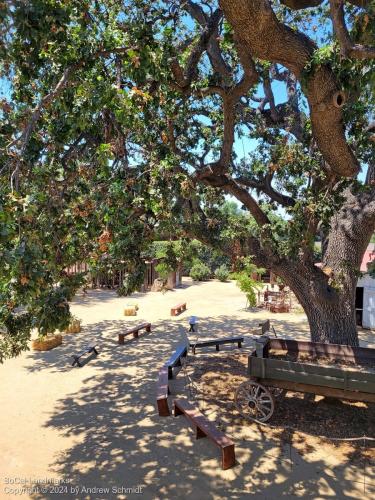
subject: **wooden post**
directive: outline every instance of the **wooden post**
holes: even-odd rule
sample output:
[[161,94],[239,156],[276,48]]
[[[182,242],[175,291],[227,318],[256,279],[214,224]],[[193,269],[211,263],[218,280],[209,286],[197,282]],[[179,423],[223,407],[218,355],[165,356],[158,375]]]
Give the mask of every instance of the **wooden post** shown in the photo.
[[270,339],[266,336],[262,336],[256,340],[256,345],[255,343],[257,357],[261,358],[266,357],[266,351],[265,353],[266,346]]

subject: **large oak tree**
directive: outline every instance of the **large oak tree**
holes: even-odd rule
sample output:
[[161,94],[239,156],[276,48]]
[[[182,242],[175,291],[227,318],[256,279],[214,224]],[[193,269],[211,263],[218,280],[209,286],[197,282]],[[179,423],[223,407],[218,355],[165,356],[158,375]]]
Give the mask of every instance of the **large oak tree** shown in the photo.
[[[374,9],[367,1],[305,1],[223,0],[216,2],[146,2],[138,0],[63,1],[59,0],[12,1],[0,4],[0,47],[3,96],[1,103],[0,148],[1,257],[0,276],[1,357],[14,355],[26,346],[32,326],[43,332],[64,326],[70,317],[67,302],[81,282],[65,273],[68,266],[83,259],[95,267],[110,267],[126,259],[129,271],[124,291],[134,290],[142,276],[141,253],[156,231],[198,238],[229,253],[251,256],[256,264],[270,268],[291,287],[307,314],[313,340],[358,345],[354,300],[361,259],[375,227],[374,143]],[[251,216],[246,222],[225,218],[219,208],[226,194],[237,199]],[[317,267],[313,244],[321,240],[321,265]]]

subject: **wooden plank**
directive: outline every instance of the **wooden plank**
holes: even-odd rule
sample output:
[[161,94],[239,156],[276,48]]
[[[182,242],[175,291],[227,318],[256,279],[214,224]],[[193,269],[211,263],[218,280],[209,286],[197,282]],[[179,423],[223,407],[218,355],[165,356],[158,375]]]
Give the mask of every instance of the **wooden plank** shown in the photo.
[[342,368],[330,367],[319,365],[313,365],[288,361],[277,360],[270,358],[260,358],[253,356],[249,356],[248,361],[248,372],[249,376],[265,379],[274,379],[310,385],[320,386],[352,391],[358,391],[375,394],[375,373],[346,370]]
[[322,385],[353,390],[364,390],[367,392],[375,392],[375,373],[368,371],[351,370],[344,367],[334,367],[315,364],[311,364],[265,358],[251,357],[249,361],[251,367],[248,374],[259,377],[278,378],[285,380],[293,380],[297,382],[303,382],[308,376],[310,384]]
[[276,339],[271,339],[269,345],[269,349],[280,350],[295,352],[301,352],[317,356],[321,355],[330,358],[334,358],[350,359],[368,361],[375,361],[375,349],[359,347],[352,347],[344,345],[319,343],[304,341],[298,341],[278,338]]
[[358,391],[352,391],[335,388],[319,386],[314,385],[276,379],[266,378],[251,377],[266,386],[274,387],[297,392],[310,393],[327,397],[335,397],[340,399],[356,401],[370,402],[375,403],[375,394]]
[[164,366],[160,369],[159,373],[157,385],[157,405],[159,416],[169,416],[170,412],[168,402],[169,387],[168,380],[168,367]]
[[199,347],[213,346],[214,344],[216,347],[216,351],[219,351],[219,345],[225,344],[228,343],[236,343],[238,344],[238,348],[241,348],[243,343],[244,339],[243,337],[231,337],[233,338],[219,339],[214,340],[216,339],[206,341],[202,341],[195,343],[191,343],[189,344],[194,355],[196,352],[196,348]]
[[169,379],[173,379],[173,373],[172,368],[176,366],[181,366],[181,357],[186,357],[187,353],[187,346],[184,344],[182,344],[178,346],[176,350],[172,355],[166,362],[164,366],[168,367],[168,373]]
[[189,401],[183,400],[174,400],[174,412],[175,416],[184,414],[191,423],[196,429],[196,438],[208,437],[216,445],[220,448],[222,456],[222,469],[227,469],[233,467],[235,464],[235,453],[234,444],[232,440],[216,427],[214,423],[210,421],[201,413],[199,409],[193,406]]
[[124,344],[124,340],[125,336],[132,334],[134,338],[138,338],[139,334],[139,330],[144,329],[147,331],[145,332],[151,332],[151,323],[145,323],[134,326],[134,327],[129,329],[124,332],[118,334],[118,343],[120,344]]
[[219,339],[212,339],[204,341],[199,341],[195,343],[190,343],[190,346],[200,347],[217,345],[221,345],[227,343],[236,343],[241,342],[241,344],[244,340],[244,337],[229,337],[231,338]]
[[171,316],[176,316],[176,315],[181,313],[185,311],[186,311],[186,301],[185,303],[181,303],[176,305],[177,306],[172,307],[170,312]]
[[341,370],[319,366],[296,363],[265,358],[255,358],[251,359],[250,366],[248,367],[250,376],[265,378],[269,378],[302,383],[345,389],[345,383],[344,376]]

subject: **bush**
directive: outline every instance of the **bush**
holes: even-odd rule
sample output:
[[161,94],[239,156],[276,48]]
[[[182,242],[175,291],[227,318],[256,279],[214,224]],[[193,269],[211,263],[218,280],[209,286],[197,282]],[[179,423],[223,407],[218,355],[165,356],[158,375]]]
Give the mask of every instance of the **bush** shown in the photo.
[[245,293],[247,300],[247,305],[250,307],[255,307],[257,303],[257,293],[261,288],[262,284],[254,280],[245,272],[241,272],[236,274],[237,285],[241,291]]
[[227,281],[228,278],[230,273],[229,274],[229,270],[225,264],[223,264],[215,270],[215,276],[219,281],[223,282]]
[[166,282],[170,273],[173,272],[173,267],[167,263],[163,262],[159,262],[155,267],[155,269],[161,279]]
[[198,281],[202,281],[206,280],[210,278],[211,272],[209,268],[202,262],[198,261],[196,261],[192,267],[190,271],[190,276],[193,280]]

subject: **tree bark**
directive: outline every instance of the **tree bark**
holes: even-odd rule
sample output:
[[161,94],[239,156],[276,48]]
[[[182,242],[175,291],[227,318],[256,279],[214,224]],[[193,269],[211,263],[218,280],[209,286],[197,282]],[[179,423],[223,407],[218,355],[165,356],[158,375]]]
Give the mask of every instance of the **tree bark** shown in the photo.
[[357,279],[354,273],[345,283],[335,282],[334,272],[329,268],[320,269],[313,263],[306,265],[299,262],[292,264],[287,264],[280,267],[276,266],[273,270],[281,277],[294,293],[305,312],[309,323],[311,339],[314,342],[354,345],[359,346],[356,322],[355,307],[355,294]]
[[359,345],[355,313],[355,287],[351,293],[346,294],[340,294],[339,301],[334,303],[323,303],[309,302],[305,304],[304,309],[309,322],[311,339],[314,342],[318,342],[340,344],[344,344],[352,346],[357,346]]

